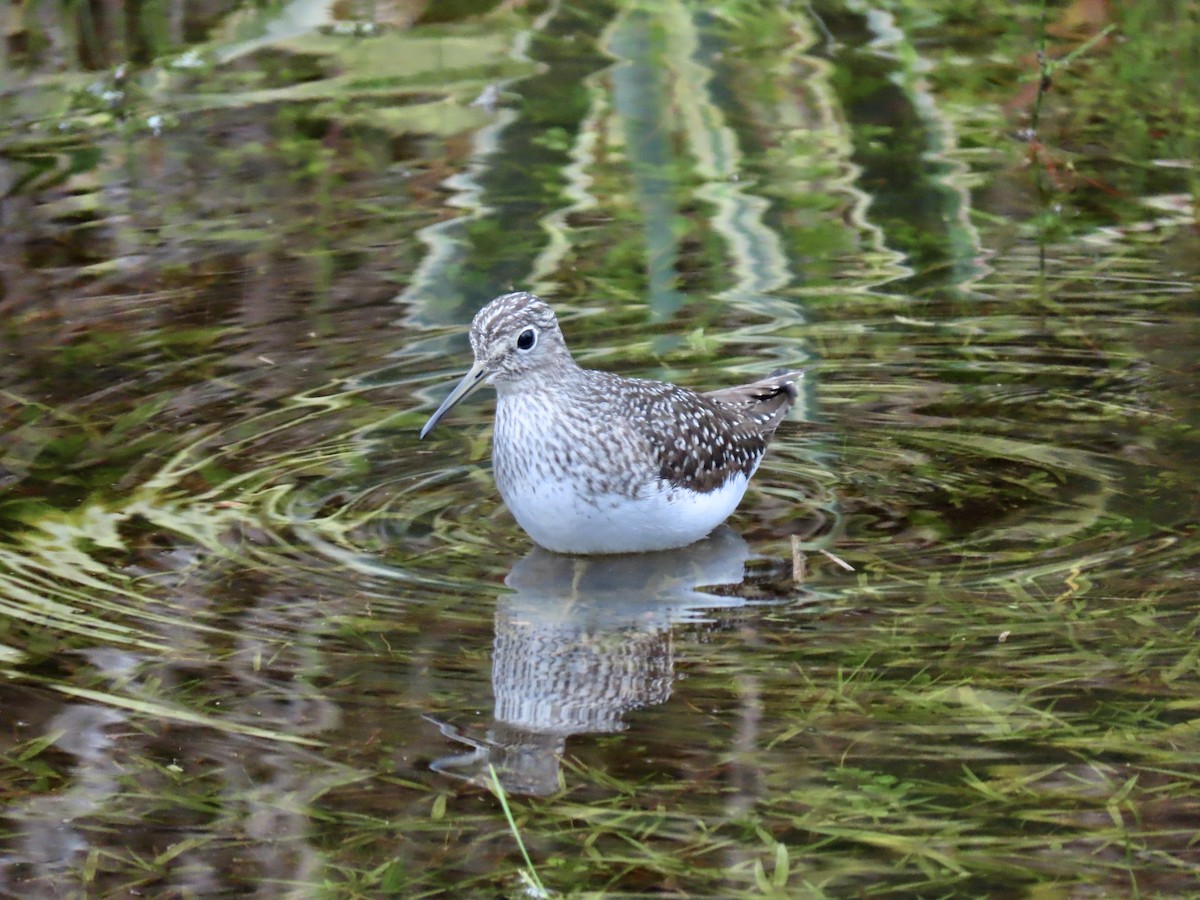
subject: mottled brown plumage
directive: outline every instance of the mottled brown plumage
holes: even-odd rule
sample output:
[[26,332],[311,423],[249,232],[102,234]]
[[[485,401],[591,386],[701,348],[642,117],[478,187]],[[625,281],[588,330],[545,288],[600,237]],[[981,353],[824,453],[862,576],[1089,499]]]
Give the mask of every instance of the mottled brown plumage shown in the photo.
[[477,363],[422,429],[423,438],[448,409],[483,383],[491,383],[499,393],[493,456],[496,483],[519,523],[544,547],[562,552],[628,552],[680,546],[702,538],[732,512],[764,454],[769,441],[795,400],[798,371],[781,371],[754,383],[701,394],[675,385],[580,368],[571,357],[551,308],[530,293],[515,293],[499,297],[478,313],[469,332]]

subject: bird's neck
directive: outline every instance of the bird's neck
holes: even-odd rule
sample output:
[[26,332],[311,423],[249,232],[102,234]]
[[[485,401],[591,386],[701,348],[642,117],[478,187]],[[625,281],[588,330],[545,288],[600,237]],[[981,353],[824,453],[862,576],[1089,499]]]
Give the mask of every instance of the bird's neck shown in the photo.
[[496,381],[494,385],[498,396],[502,398],[529,395],[553,395],[571,391],[571,387],[581,379],[583,371],[572,359],[568,358],[559,364],[523,374],[519,379]]

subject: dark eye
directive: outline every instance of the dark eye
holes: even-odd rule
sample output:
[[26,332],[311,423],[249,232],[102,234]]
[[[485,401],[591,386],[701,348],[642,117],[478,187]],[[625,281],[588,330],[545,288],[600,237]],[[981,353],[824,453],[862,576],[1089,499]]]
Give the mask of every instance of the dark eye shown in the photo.
[[537,332],[531,328],[526,328],[518,337],[516,344],[517,348],[522,351],[527,351],[533,348],[536,342],[537,336]]

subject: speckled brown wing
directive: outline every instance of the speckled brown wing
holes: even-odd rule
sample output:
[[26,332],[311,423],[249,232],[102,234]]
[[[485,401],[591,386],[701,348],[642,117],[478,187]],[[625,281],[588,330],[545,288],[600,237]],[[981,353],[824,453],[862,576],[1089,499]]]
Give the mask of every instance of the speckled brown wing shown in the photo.
[[785,418],[798,396],[796,382],[803,377],[803,370],[787,370],[779,369],[766,378],[749,384],[707,392],[702,395],[728,407],[735,408],[755,422],[767,441]]
[[721,487],[737,472],[750,476],[764,455],[768,442],[797,396],[794,383],[799,372],[782,372],[751,384],[700,394],[670,385],[661,385],[666,389],[648,401],[647,418],[652,425],[648,437],[660,463],[659,476],[671,484],[704,494]]

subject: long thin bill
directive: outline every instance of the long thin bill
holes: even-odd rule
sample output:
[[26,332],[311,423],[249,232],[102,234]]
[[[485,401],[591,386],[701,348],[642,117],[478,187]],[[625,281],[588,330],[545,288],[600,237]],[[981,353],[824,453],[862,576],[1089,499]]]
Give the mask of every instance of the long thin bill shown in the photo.
[[484,383],[487,371],[483,364],[477,362],[466,374],[433,414],[422,429],[419,436],[422,440],[446,413],[459,402],[464,399]]

